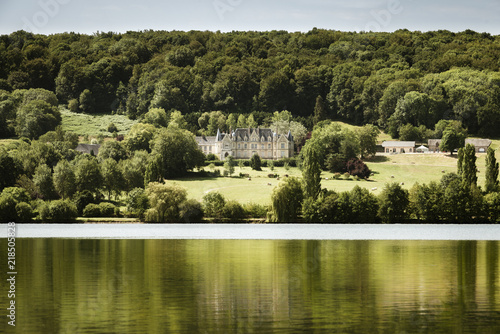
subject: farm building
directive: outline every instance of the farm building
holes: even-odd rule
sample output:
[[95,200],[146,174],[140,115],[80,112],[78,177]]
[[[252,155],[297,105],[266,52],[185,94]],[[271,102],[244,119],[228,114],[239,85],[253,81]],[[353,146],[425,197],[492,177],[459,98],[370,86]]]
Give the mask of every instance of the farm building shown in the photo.
[[[485,153],[490,145],[491,145],[492,141],[488,139],[471,138],[467,138],[466,140],[465,138],[465,145],[470,144],[474,145],[475,147],[476,153]],[[428,142],[428,146],[430,151],[435,153],[440,152],[440,148],[439,148],[441,141],[441,139],[429,139]]]
[[97,156],[100,146],[99,144],[83,144],[81,143],[74,149],[78,152],[89,154],[93,154],[93,155]]
[[384,141],[382,144],[385,153],[414,153],[415,151],[415,141]]
[[216,155],[221,161],[230,155],[237,159],[250,159],[254,154],[258,154],[262,159],[279,159],[292,157],[294,152],[294,146],[293,137],[290,132],[286,135],[279,135],[270,129],[250,128],[243,129],[239,128],[228,134],[222,133],[218,130],[217,136],[197,136],[196,140],[201,151],[206,155],[212,153]]

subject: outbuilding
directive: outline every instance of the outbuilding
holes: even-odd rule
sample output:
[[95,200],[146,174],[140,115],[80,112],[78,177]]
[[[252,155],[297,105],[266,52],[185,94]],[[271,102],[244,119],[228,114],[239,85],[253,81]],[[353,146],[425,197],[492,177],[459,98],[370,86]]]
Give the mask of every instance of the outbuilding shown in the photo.
[[415,141],[384,141],[382,144],[385,153],[414,153],[415,151]]

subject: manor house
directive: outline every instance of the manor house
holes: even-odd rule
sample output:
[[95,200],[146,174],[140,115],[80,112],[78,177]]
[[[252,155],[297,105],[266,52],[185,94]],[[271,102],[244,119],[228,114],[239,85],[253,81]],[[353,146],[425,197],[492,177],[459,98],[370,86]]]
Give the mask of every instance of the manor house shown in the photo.
[[206,155],[212,153],[216,155],[221,161],[230,155],[237,159],[250,159],[254,154],[258,154],[262,159],[271,159],[275,160],[285,158],[293,157],[294,149],[293,137],[289,131],[287,135],[279,135],[270,129],[250,128],[239,128],[228,134],[222,133],[218,130],[216,136],[201,136],[195,137],[201,151]]

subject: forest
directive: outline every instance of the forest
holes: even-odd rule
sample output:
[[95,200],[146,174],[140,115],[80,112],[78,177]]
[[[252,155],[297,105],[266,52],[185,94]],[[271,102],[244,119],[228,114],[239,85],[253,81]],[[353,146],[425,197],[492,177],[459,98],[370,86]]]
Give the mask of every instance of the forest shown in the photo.
[[[198,120],[203,114],[219,110],[226,118],[231,114],[252,116],[257,124],[267,124],[274,111],[289,110],[296,120],[312,131],[314,111],[319,99],[322,119],[338,119],[354,124],[375,124],[398,139],[402,127],[419,128],[421,133],[433,128],[440,119],[460,120],[470,134],[495,137],[500,124],[500,37],[468,30],[462,32],[438,31],[425,32],[401,30],[391,33],[362,32],[358,33],[314,29],[306,33],[279,31],[260,32],[150,31],[120,33],[100,32],[90,35],[63,33],[47,36],[20,31],[0,36],[0,89],[2,101],[9,100],[8,93],[21,89],[42,88],[55,93],[59,104],[67,105],[71,110],[89,113],[113,113],[124,114],[133,119],[140,119],[152,108],[162,108],[169,115],[177,110],[184,115],[190,131],[209,134],[214,131]],[[0,110],[2,124],[10,124],[14,115],[5,104]],[[14,126],[5,126],[1,132],[3,138],[16,135]]]

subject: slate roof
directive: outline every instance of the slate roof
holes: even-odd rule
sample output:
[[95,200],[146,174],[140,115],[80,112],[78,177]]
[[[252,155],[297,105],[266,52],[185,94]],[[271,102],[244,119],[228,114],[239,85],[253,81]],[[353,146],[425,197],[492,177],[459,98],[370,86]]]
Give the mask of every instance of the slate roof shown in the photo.
[[93,154],[97,156],[100,146],[99,144],[85,144],[79,143],[75,149],[76,151],[84,153],[89,154],[93,151]]
[[274,135],[274,134],[271,129],[267,128],[262,128],[264,129],[258,128],[239,128],[232,132],[233,137],[235,141],[243,141],[245,137],[250,138],[253,133],[256,132],[259,137],[259,138],[263,138],[267,141],[270,136],[271,141]]
[[[481,147],[488,147],[491,145],[492,141],[488,139],[472,138],[469,138],[465,139],[465,145],[470,144],[474,145],[476,148]],[[442,139],[428,139],[428,144],[430,147],[439,146]]]
[[216,140],[216,137],[214,136],[198,136],[197,135],[196,140],[199,146],[200,145],[210,145],[215,144]]
[[385,141],[382,143],[382,147],[415,147],[415,141]]
[[481,147],[486,147],[486,148],[490,146],[492,142],[491,140],[487,139],[471,138],[469,138],[465,140],[465,145],[470,144],[474,145],[476,148]]

